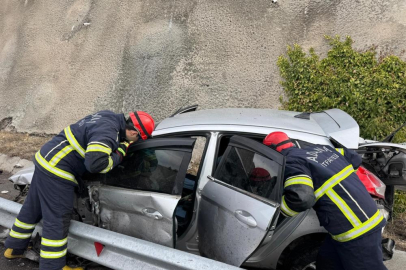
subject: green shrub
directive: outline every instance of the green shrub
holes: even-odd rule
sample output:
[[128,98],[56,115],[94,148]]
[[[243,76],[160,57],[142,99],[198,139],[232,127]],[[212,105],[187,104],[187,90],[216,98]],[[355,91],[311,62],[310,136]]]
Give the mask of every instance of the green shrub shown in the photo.
[[[285,98],[281,97],[282,108],[288,110],[313,112],[333,108],[338,108],[344,110],[356,120],[360,127],[361,137],[372,139],[382,139],[406,121],[406,62],[393,55],[382,55],[378,58],[375,47],[363,52],[356,51],[352,47],[353,40],[348,36],[343,42],[338,35],[334,38],[325,36],[331,46],[326,58],[322,59],[315,53],[314,49],[310,49],[307,55],[299,45],[288,46],[287,56],[280,56],[277,63],[283,80],[281,83],[285,91]],[[406,142],[406,129],[402,129],[395,137],[394,142]]]
[[395,194],[395,198],[393,212],[395,218],[406,212],[406,192],[398,190],[396,190]]

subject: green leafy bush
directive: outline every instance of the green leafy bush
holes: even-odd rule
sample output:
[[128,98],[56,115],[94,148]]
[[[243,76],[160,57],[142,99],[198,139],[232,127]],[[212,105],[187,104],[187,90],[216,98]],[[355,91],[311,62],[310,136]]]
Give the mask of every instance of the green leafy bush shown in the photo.
[[[314,49],[310,49],[307,55],[299,45],[288,46],[287,56],[280,56],[277,63],[283,80],[281,83],[285,91],[285,98],[281,97],[282,109],[311,112],[334,108],[342,109],[352,116],[359,124],[362,137],[370,139],[381,139],[397,128],[406,121],[406,62],[393,55],[380,55],[378,58],[375,47],[363,52],[356,51],[352,47],[353,40],[348,36],[343,42],[338,35],[334,38],[325,36],[331,47],[326,58],[322,59],[315,53]],[[394,142],[406,142],[406,129],[402,129],[395,137]]]
[[406,192],[398,190],[396,190],[395,194],[395,198],[393,212],[395,218],[404,213],[406,213]]

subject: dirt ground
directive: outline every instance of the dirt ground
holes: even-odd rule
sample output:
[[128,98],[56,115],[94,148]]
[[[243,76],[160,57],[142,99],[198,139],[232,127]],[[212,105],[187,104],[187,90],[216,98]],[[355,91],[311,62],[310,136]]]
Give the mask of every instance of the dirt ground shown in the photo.
[[387,223],[386,228],[384,232],[384,236],[395,240],[396,242],[396,249],[399,250],[406,251],[406,213],[404,213],[393,219]]
[[20,192],[18,190],[14,189],[14,185],[12,182],[8,181],[8,177],[12,176],[11,175],[11,174],[2,172],[4,173],[0,174],[0,197],[10,200],[15,201],[18,196]]
[[6,131],[0,131],[0,153],[5,154],[11,157],[17,156],[24,159],[31,160],[34,155],[41,147],[44,144],[51,139],[55,135],[39,134],[31,134],[14,132]]

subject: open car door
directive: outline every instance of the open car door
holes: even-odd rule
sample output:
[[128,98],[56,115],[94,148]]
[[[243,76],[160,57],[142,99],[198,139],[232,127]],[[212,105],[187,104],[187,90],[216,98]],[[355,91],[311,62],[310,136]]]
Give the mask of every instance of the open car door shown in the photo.
[[267,234],[269,237],[279,214],[279,202],[281,201],[284,158],[281,154],[262,144],[253,140],[238,136],[233,136],[216,171],[202,190],[199,208],[199,222],[198,226],[199,240],[199,251],[204,256],[239,267],[256,249],[261,243]]
[[102,184],[96,191],[97,196],[92,196],[99,213],[98,218],[99,227],[167,246],[174,247],[176,235],[176,219],[174,215],[175,209],[181,197],[186,171],[190,161],[195,139],[189,138],[158,138],[140,142],[131,146],[126,157],[121,164],[105,175]]

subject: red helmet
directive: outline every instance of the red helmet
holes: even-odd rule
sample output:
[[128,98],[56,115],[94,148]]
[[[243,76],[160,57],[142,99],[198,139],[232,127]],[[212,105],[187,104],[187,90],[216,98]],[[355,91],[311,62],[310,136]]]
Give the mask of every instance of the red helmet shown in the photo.
[[270,174],[266,169],[259,167],[252,169],[250,176],[249,177],[250,182],[251,180],[251,184],[255,185],[263,183],[271,180],[271,178]]
[[131,119],[134,126],[140,134],[141,138],[144,140],[150,138],[153,131],[155,127],[154,118],[153,120],[152,116],[145,112],[141,111],[137,111],[133,112],[130,112],[129,115]]
[[294,146],[295,145],[291,142],[289,137],[283,132],[273,132],[269,134],[268,134],[263,141],[264,144],[271,147],[272,149],[276,149],[276,151],[280,152],[284,149],[289,148]]

